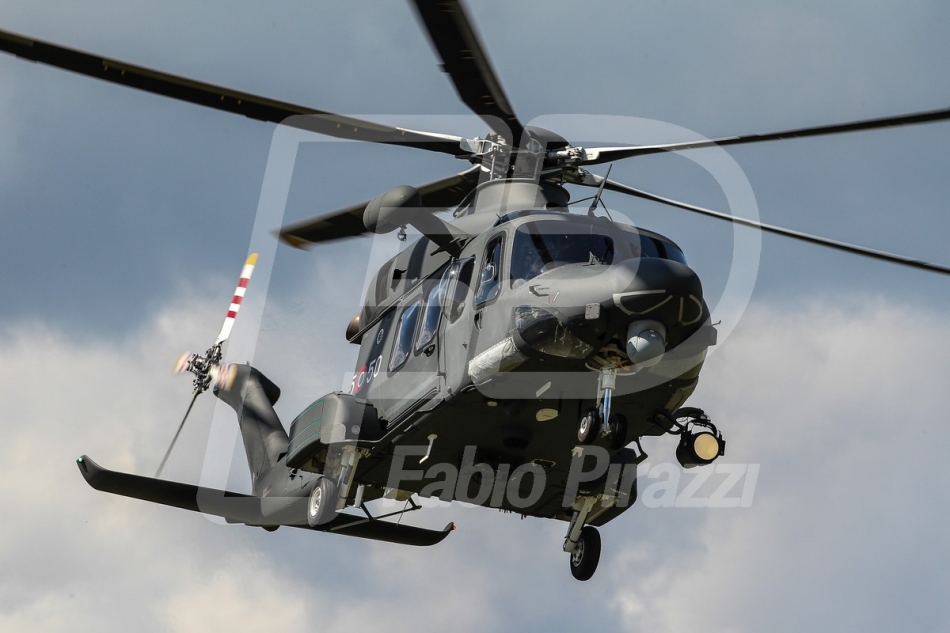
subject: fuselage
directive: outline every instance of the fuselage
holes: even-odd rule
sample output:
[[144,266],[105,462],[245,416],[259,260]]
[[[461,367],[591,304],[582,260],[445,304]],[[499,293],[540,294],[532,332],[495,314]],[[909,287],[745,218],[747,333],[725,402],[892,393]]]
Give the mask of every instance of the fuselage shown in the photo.
[[[628,420],[625,444],[644,435],[663,434],[653,415],[660,408],[671,412],[683,404],[695,388],[707,347],[716,341],[698,277],[688,266],[681,250],[666,237],[601,217],[585,216],[536,207],[498,215],[452,255],[423,237],[385,264],[371,283],[360,314],[361,328],[350,338],[361,345],[351,393],[377,409],[383,434],[376,442],[425,446],[434,434],[434,461],[458,464],[469,447],[488,464],[544,463],[555,483],[565,477],[580,414],[598,400],[598,374],[604,365],[618,368],[613,410]],[[644,323],[662,334],[662,357],[640,366],[631,360],[630,336]],[[389,459],[364,460],[360,478],[384,488],[393,465]],[[561,510],[557,501],[543,499],[528,513],[553,517]],[[400,486],[415,493],[433,482],[425,477]]]

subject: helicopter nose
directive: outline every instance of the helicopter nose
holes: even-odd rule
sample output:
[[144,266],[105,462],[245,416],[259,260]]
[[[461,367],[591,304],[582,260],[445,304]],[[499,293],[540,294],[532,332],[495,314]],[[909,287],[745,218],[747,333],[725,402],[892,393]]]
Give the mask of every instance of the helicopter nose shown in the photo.
[[697,274],[687,266],[674,261],[656,258],[641,258],[600,266],[566,266],[555,269],[516,289],[519,305],[512,313],[513,330],[518,336],[514,344],[527,353],[535,352],[566,358],[582,358],[601,348],[624,353],[632,363],[645,368],[659,362],[669,350],[678,346],[699,330],[709,317],[704,300],[702,286]]
[[701,321],[706,314],[701,281],[696,273],[686,265],[670,260],[654,258],[625,261],[617,266],[615,290],[612,299],[614,309],[625,315],[624,320],[631,322],[647,319],[660,322],[668,329],[693,325]]
[[612,296],[615,332],[624,335],[626,356],[635,367],[647,368],[659,364],[668,350],[678,346],[708,318],[708,310],[703,300],[703,290],[698,275],[686,265],[673,261],[661,259],[641,259],[623,263],[617,271],[617,291]]

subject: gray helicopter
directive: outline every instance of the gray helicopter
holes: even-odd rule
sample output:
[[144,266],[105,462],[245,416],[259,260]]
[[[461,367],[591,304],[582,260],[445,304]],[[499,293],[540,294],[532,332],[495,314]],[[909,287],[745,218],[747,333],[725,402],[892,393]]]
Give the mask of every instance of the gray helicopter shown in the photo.
[[[588,148],[575,146],[556,133],[520,123],[459,0],[415,0],[414,7],[461,99],[492,131],[483,138],[469,138],[391,127],[230,90],[0,31],[0,49],[27,59],[196,104],[340,138],[397,145],[442,153],[471,163],[469,169],[418,187],[398,186],[374,199],[281,229],[280,238],[295,248],[370,233],[396,233],[403,240],[410,225],[422,235],[379,269],[345,335],[360,350],[350,390],[323,395],[285,427],[273,409],[281,390],[254,366],[222,363],[223,351],[251,278],[256,256],[247,259],[220,335],[204,354],[183,354],[175,368],[194,375],[192,401],[209,388],[236,411],[251,475],[251,495],[158,479],[191,408],[186,412],[154,478],[106,470],[84,455],[78,461],[82,474],[94,489],[213,515],[269,530],[289,526],[417,546],[440,543],[453,529],[433,530],[385,520],[421,508],[416,497],[456,500],[528,516],[565,521],[564,546],[575,579],[588,580],[596,569],[602,548],[597,528],[629,509],[636,499],[636,466],[645,459],[641,437],[676,435],[675,457],[685,469],[710,464],[725,453],[724,436],[703,410],[684,406],[695,389],[707,351],[717,338],[699,277],[672,239],[598,214],[603,190],[615,191],[846,252],[946,274],[946,267],[764,224],[642,191],[591,173],[586,167],[655,153],[857,131],[946,120],[950,109],[841,124],[682,143]],[[572,213],[568,184],[595,189],[586,213]],[[375,515],[367,504],[383,498],[403,503],[402,509]],[[451,219],[435,215],[450,208]]]

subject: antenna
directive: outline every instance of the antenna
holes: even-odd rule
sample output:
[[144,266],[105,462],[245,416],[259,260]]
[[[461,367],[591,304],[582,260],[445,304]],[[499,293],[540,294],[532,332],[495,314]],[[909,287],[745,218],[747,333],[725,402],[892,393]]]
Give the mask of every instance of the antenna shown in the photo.
[[590,206],[588,212],[588,216],[594,216],[594,213],[599,203],[613,165],[609,165],[606,174],[601,182]]

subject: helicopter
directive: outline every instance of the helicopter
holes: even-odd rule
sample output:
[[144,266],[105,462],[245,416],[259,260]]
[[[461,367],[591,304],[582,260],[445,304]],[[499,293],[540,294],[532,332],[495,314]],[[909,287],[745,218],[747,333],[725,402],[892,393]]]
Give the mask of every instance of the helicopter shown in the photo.
[[[450,533],[392,524],[370,515],[364,503],[387,495],[412,502],[412,493],[475,502],[488,490],[481,505],[568,522],[565,544],[575,578],[588,579],[596,568],[601,544],[596,529],[629,507],[635,496],[633,467],[644,457],[638,438],[648,435],[678,434],[677,457],[685,467],[711,463],[725,451],[723,436],[702,410],[682,407],[696,383],[706,349],[716,340],[700,282],[676,244],[662,236],[595,215],[602,190],[612,190],[743,223],[747,221],[649,194],[589,173],[584,167],[651,153],[851,131],[946,119],[948,110],[784,132],[660,146],[578,148],[552,132],[524,126],[517,119],[459,2],[419,2],[415,6],[462,100],[492,128],[486,138],[468,139],[381,126],[222,89],[8,34],[0,35],[0,47],[15,54],[176,98],[336,136],[436,151],[470,161],[473,168],[420,187],[398,187],[368,202],[281,230],[282,240],[296,246],[413,226],[424,236],[380,269],[346,337],[361,348],[351,393],[327,393],[293,421],[288,434],[272,410],[280,390],[253,367],[221,364],[222,350],[254,265],[251,257],[221,335],[204,355],[186,354],[175,367],[195,374],[194,397],[210,388],[237,409],[254,484],[251,497],[107,471],[83,456],[79,466],[89,482],[99,489],[223,516],[230,520],[272,529],[284,524],[420,545],[436,543]],[[939,266],[753,222],[760,229],[878,259],[943,272]],[[568,213],[567,184],[594,187],[597,192],[587,216]],[[452,222],[439,219],[431,211],[454,207]],[[406,457],[428,468],[417,478]],[[603,467],[589,472],[583,463],[592,459]],[[345,514],[345,507],[361,508],[366,516]],[[447,485],[451,465],[458,473],[454,486]]]

